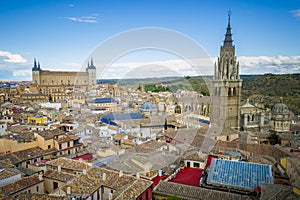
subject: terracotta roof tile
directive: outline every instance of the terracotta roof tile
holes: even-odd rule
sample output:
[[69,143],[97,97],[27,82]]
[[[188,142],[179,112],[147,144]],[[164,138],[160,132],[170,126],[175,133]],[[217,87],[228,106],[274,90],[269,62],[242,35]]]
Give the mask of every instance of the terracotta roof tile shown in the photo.
[[75,160],[68,159],[66,158],[60,157],[60,158],[47,162],[46,165],[54,166],[58,167],[59,166],[62,168],[74,170],[81,171],[85,170],[90,168],[90,167],[87,163]]
[[13,183],[8,184],[0,188],[0,194],[3,195],[11,195],[24,189],[30,187],[39,183],[43,181],[41,180],[39,180],[38,174],[35,174],[35,175],[28,177],[23,178],[20,180]]
[[197,187],[193,186],[189,186],[181,184],[174,183],[172,182],[160,181],[158,185],[154,188],[154,194],[168,195],[172,195],[176,194],[178,196],[177,197],[188,200],[198,200],[200,196],[202,200],[203,199],[218,200],[220,199],[225,200],[233,200],[251,199],[250,197],[231,193],[213,190]]
[[55,170],[47,170],[44,174],[43,176],[46,178],[57,180],[62,182],[66,182],[70,180],[71,180],[77,176],[74,175],[69,173],[63,172],[59,172]]

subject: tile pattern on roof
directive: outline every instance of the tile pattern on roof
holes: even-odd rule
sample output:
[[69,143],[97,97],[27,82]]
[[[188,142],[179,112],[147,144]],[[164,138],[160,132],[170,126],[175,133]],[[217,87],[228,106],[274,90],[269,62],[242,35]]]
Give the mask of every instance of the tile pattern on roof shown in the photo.
[[43,176],[46,178],[53,179],[63,182],[67,182],[67,181],[71,180],[77,176],[74,175],[69,173],[63,172],[59,172],[55,170],[47,170],[44,174]]
[[59,167],[57,166],[61,166],[61,168],[69,169],[74,170],[81,171],[89,169],[90,167],[87,163],[75,160],[68,159],[63,157],[62,157],[55,159],[46,163],[46,165],[54,166]]
[[35,185],[43,181],[39,180],[38,174],[36,174],[34,175],[29,177],[25,177],[20,180],[17,181],[13,183],[8,184],[0,188],[0,195],[5,195],[5,196],[13,194],[31,186]]
[[236,200],[251,199],[251,198],[246,196],[225,192],[224,192],[197,187],[180,184],[169,182],[164,181],[160,181],[158,185],[154,188],[154,194],[167,195],[167,196],[176,194],[179,198],[190,200],[208,199],[211,200],[221,200],[219,199],[226,200]]
[[[141,193],[147,189],[152,185],[152,181],[145,180],[141,179],[137,179],[132,176],[124,174],[120,177],[118,172],[94,166],[87,171],[86,175],[82,174],[77,177],[62,187],[62,191],[66,192],[67,187],[70,186],[72,194],[92,194],[95,190],[99,189],[100,185],[111,188],[115,190],[114,194],[114,198],[124,199],[118,197],[120,195],[133,197],[131,198],[124,198],[127,199],[134,199],[138,197]],[[106,176],[105,180],[103,180],[103,176],[104,172]]]

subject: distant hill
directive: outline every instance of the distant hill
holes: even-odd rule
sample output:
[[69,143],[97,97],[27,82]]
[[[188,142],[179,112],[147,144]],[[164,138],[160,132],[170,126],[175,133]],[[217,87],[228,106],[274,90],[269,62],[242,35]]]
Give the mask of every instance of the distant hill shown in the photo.
[[[243,79],[242,94],[242,101],[246,101],[249,97],[252,103],[260,103],[265,104],[266,108],[270,108],[279,101],[280,97],[283,97],[284,103],[288,106],[290,110],[296,114],[300,115],[300,73],[296,74],[286,74],[280,75],[276,74],[254,75],[241,75],[241,79]],[[195,91],[204,95],[209,95],[208,87],[210,87],[210,81],[212,80],[212,76],[206,76],[202,77],[200,76],[192,77],[186,76],[188,77],[174,77],[158,78],[136,79],[130,79],[116,80],[112,81],[124,86],[136,87],[137,88],[142,85],[148,86],[155,84],[162,84],[169,85],[167,89],[175,92],[179,89],[186,89]],[[106,80],[101,80],[104,82]]]
[[251,76],[244,76],[240,77],[243,79],[242,96],[244,98],[250,98],[253,102],[260,103],[264,103],[267,107],[271,108],[273,105],[279,101],[280,97],[283,97],[284,103],[288,106],[290,110],[296,114],[300,114],[300,73],[296,74],[284,74],[280,75],[270,74]]

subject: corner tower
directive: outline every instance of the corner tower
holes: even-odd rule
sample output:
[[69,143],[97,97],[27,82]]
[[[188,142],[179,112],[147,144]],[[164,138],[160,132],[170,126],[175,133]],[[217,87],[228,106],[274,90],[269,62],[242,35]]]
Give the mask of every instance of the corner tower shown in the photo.
[[86,69],[86,70],[88,73],[89,86],[96,85],[96,68],[93,63],[93,58],[91,58],[91,60],[90,65],[88,61],[88,65]]
[[224,121],[223,127],[230,127],[239,129],[240,125],[240,102],[242,82],[239,75],[239,64],[235,55],[235,47],[233,43],[230,22],[230,16],[231,14],[229,10],[228,19],[228,23],[225,36],[225,41],[224,39],[223,44],[220,48],[220,55],[214,67],[214,77],[212,83],[212,98],[212,110],[213,108],[211,123],[217,123],[221,121]]
[[34,57],[34,65],[32,69],[32,83],[35,84],[40,85],[40,72],[41,70],[40,65],[38,62],[38,66],[36,60]]

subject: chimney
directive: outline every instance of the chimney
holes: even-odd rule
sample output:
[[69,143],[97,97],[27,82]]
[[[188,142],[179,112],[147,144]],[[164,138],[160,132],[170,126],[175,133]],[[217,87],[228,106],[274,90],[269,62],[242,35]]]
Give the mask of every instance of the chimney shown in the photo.
[[67,188],[67,195],[71,195],[71,187],[69,185]]
[[108,197],[110,197],[107,199],[112,200],[113,198],[112,199],[113,195],[113,194],[110,192]]
[[158,171],[158,175],[161,177],[163,175],[163,171],[161,169]]
[[43,174],[41,173],[39,173],[38,177],[41,182],[43,179]]
[[138,171],[136,174],[136,178],[139,179],[140,179],[140,173]]
[[122,177],[123,175],[123,171],[121,169],[119,172],[119,177]]
[[61,170],[61,166],[58,166],[58,171],[60,174]]
[[103,173],[102,180],[105,181],[106,181],[106,173]]

